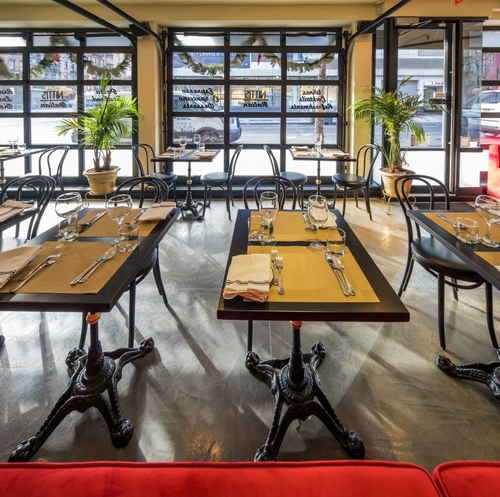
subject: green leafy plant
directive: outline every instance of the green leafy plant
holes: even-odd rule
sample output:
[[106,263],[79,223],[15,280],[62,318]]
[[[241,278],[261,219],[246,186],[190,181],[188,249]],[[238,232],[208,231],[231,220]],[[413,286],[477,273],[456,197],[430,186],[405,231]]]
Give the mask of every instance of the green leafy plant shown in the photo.
[[[365,118],[374,124],[383,126],[383,131],[388,143],[388,150],[380,146],[385,158],[387,171],[398,172],[402,170],[406,164],[405,157],[406,151],[401,151],[401,134],[413,134],[419,144],[425,140],[425,131],[419,120],[418,114],[423,106],[424,100],[420,95],[410,95],[404,92],[403,88],[412,78],[408,77],[403,80],[394,91],[388,91],[376,86],[370,87],[371,96],[357,101],[351,106],[355,118]],[[431,101],[429,105],[432,110],[443,110],[440,105]]]
[[82,114],[76,114],[69,118],[63,118],[55,128],[59,137],[73,131],[77,130],[81,137],[79,142],[80,146],[94,150],[93,164],[95,172],[111,170],[111,151],[121,139],[129,137],[137,128],[137,120],[132,118],[141,116],[137,108],[137,99],[133,97],[115,95],[114,91],[110,86],[110,76],[105,76],[99,81],[100,91],[99,103]]

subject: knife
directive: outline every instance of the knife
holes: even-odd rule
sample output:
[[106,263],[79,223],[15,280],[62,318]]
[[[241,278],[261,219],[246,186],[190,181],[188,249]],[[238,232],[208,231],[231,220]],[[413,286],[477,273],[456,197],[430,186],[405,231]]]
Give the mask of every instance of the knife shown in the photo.
[[329,253],[325,253],[325,257],[327,261],[327,262],[333,271],[344,295],[345,296],[349,296],[351,295],[347,288],[346,287],[343,280],[339,274],[338,275],[339,269],[335,266]]
[[96,222],[108,212],[104,211],[100,213],[91,218],[88,222],[83,224],[83,227],[81,224],[81,229],[79,229],[79,233],[81,233],[85,231],[91,227]]

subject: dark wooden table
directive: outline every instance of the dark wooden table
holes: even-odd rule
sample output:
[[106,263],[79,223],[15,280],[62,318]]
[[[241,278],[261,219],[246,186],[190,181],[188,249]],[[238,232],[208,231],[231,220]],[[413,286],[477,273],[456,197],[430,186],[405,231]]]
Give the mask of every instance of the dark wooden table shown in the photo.
[[220,149],[216,150],[206,150],[212,153],[209,157],[201,157],[197,155],[196,156],[197,150],[193,149],[184,154],[184,155],[175,159],[173,155],[171,156],[160,155],[150,159],[154,162],[166,162],[170,161],[183,162],[187,162],[188,166],[187,177],[186,181],[187,187],[186,199],[177,203],[182,212],[191,212],[196,219],[196,220],[201,221],[204,217],[198,212],[198,208],[202,206],[201,202],[194,202],[192,197],[191,184],[192,186],[191,165],[192,162],[200,162],[211,163],[220,152]]
[[[221,292],[217,312],[218,319],[249,321],[248,351],[245,365],[252,375],[269,386],[274,396],[275,404],[274,417],[267,441],[257,451],[255,461],[276,460],[283,438],[290,423],[296,419],[304,420],[314,414],[325,424],[348,454],[356,458],[363,458],[365,453],[364,443],[357,433],[344,427],[323,391],[316,371],[325,356],[325,349],[321,342],[316,342],[309,353],[301,353],[300,331],[303,321],[380,322],[409,322],[409,313],[385,278],[348,225],[338,211],[334,211],[337,217],[337,225],[346,231],[348,247],[376,295],[378,302],[340,302],[336,303],[314,302],[287,302],[285,294],[282,302],[260,302],[244,301],[240,296],[230,300],[224,300]],[[252,325],[253,320],[276,321],[291,321],[293,333],[293,344],[290,356],[284,359],[261,360],[257,353],[252,351]],[[247,222],[250,210],[238,210],[224,281],[233,256],[247,253]],[[288,245],[292,242],[278,242],[278,246]],[[307,246],[308,242],[297,242],[296,245]],[[282,408],[284,404],[288,407],[282,416]],[[311,257],[319,256],[311,251]],[[302,216],[298,210],[295,215]],[[325,271],[330,269],[325,264]]]
[[[5,154],[5,151],[0,151],[0,184],[5,183],[5,179],[4,162],[11,160],[22,158],[30,157],[36,154],[45,152],[49,148],[42,148],[40,149],[27,149],[22,152],[15,154]],[[23,168],[22,174],[19,174],[19,176],[26,173]],[[29,170],[31,173],[31,166]]]
[[[494,264],[490,263],[477,253],[481,252],[487,254],[500,254],[500,248],[489,248],[483,245],[468,246],[460,242],[453,233],[453,228],[446,229],[428,217],[429,211],[410,210],[408,216],[440,242],[496,288],[500,290],[500,271],[496,269]],[[487,385],[496,399],[500,401],[500,361],[495,361],[488,363],[475,362],[460,365],[455,363],[440,353],[436,358],[436,364],[440,370],[451,376],[479,382]],[[471,211],[467,210],[460,213],[465,217],[471,217]],[[457,215],[458,211],[445,211],[448,216]],[[500,349],[495,351],[500,359]]]
[[[140,244],[119,268],[97,294],[64,294],[50,293],[50,281],[47,285],[47,293],[0,293],[0,311],[73,312],[87,313],[87,321],[90,326],[90,342],[88,350],[74,349],[67,356],[66,363],[72,373],[69,383],[42,426],[34,436],[20,443],[10,456],[9,461],[27,461],[36,453],[50,435],[67,415],[74,411],[84,412],[91,407],[97,408],[104,418],[108,426],[113,444],[117,447],[122,447],[128,444],[133,434],[133,423],[125,418],[120,406],[117,386],[122,374],[122,368],[128,363],[144,356],[154,349],[154,338],[147,338],[136,348],[122,348],[109,352],[103,352],[99,338],[98,324],[101,313],[111,311],[130,284],[136,277],[138,272],[146,263],[179,214],[179,209],[174,209],[164,221],[158,222],[149,235],[140,238]],[[58,227],[54,227],[27,243],[37,245],[54,240]],[[64,243],[81,243],[111,240],[114,236],[108,238],[80,237],[77,241]],[[108,392],[109,401],[104,397],[103,392]]]
[[300,154],[296,154],[292,148],[288,148],[293,159],[296,160],[310,161],[313,160],[317,161],[317,177],[316,181],[317,187],[317,194],[320,195],[321,191],[320,186],[322,182],[321,179],[321,161],[333,162],[337,163],[337,172],[345,172],[345,162],[356,162],[356,159],[348,154],[344,156],[337,155],[333,156],[320,154],[316,155],[315,150],[311,148],[310,155]]

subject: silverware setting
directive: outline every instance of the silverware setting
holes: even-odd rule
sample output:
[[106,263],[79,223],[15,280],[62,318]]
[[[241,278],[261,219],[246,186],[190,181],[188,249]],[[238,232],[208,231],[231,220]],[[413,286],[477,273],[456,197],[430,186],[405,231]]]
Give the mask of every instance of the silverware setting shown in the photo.
[[138,214],[129,222],[126,224],[130,225],[134,225],[146,211],[148,209],[146,208],[142,208]]
[[10,293],[14,293],[22,287],[40,270],[45,267],[49,266],[53,264],[57,261],[61,254],[63,250],[63,245],[57,245],[53,252],[48,256],[40,263],[28,273],[18,280],[22,282],[11,290]]
[[334,264],[341,274],[343,278],[345,285],[346,288],[350,295],[355,296],[356,294],[347,277],[344,271],[345,265],[341,257],[336,255],[332,255],[332,260]]
[[444,214],[442,213],[438,213],[438,217],[454,226],[456,229],[456,222]]
[[277,268],[276,265],[276,260],[278,253],[277,249],[276,247],[272,247],[270,256],[273,267],[273,274],[272,285],[278,286]]
[[78,226],[79,233],[81,233],[85,231],[89,228],[102,217],[108,212],[104,211],[94,216],[85,223],[79,223]]
[[354,290],[347,279],[345,274],[343,270],[344,268],[344,264],[340,258],[340,257],[335,257],[335,262],[330,253],[325,253],[325,257],[329,265],[332,269],[336,277],[344,296],[355,296],[356,294]]
[[278,290],[278,294],[283,295],[285,292],[283,284],[282,274],[283,264],[283,257],[278,253],[276,257],[276,267],[278,271],[278,286],[279,286]]
[[113,258],[117,251],[117,247],[110,247],[107,251],[97,258],[94,262],[75,278],[70,282],[70,285],[75,285],[79,283],[84,283],[94,272],[102,263],[107,261]]

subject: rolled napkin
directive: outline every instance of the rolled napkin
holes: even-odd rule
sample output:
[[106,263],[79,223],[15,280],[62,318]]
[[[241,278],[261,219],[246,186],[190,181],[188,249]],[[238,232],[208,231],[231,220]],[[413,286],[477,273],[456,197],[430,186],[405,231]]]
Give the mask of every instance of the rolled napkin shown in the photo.
[[172,210],[176,205],[174,201],[165,201],[160,204],[155,204],[146,210],[139,219],[139,222],[159,221],[165,219]]
[[270,283],[272,278],[270,270],[271,260],[269,254],[246,254],[233,257],[229,269],[222,296],[226,299],[231,299],[237,296],[241,296],[248,299],[256,301],[263,302],[268,298]]
[[27,204],[19,201],[11,200],[7,200],[2,204],[0,206],[0,222],[4,221],[14,216],[23,210],[33,206],[31,204]]
[[0,253],[0,288],[6,284],[14,275],[24,269],[33,259],[42,248],[42,246],[24,246],[17,248]]

